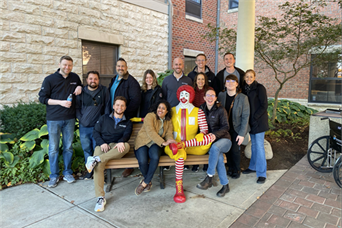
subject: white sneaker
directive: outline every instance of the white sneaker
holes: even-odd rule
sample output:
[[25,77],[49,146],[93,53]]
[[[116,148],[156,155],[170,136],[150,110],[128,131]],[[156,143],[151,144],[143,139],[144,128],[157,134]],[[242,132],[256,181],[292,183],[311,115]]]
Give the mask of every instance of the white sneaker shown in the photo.
[[96,205],[95,206],[94,211],[96,212],[100,212],[104,210],[104,207],[106,203],[106,201],[104,197],[98,197],[98,200]]
[[87,158],[87,161],[86,166],[88,173],[91,173],[95,166],[96,166],[97,162],[95,158],[96,157],[90,156]]

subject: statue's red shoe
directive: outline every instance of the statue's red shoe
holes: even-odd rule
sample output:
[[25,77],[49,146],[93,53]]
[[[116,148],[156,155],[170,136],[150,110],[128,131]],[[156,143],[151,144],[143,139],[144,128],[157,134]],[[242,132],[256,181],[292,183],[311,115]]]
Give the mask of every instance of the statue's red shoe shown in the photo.
[[186,200],[186,198],[184,194],[183,188],[183,184],[182,180],[176,180],[176,194],[174,196],[174,201],[177,203],[184,203]]

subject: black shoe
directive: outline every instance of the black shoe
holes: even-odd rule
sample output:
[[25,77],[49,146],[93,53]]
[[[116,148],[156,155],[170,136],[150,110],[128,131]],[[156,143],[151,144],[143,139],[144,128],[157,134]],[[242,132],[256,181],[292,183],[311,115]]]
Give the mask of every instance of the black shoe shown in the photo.
[[193,165],[192,168],[193,173],[194,172],[198,172],[199,170],[199,165]]
[[93,175],[93,171],[90,173],[87,172],[87,171],[84,173],[85,174],[79,177],[80,180],[88,180],[92,179]]
[[264,184],[266,180],[266,178],[264,177],[258,177],[257,182],[259,184]]
[[238,171],[234,171],[231,176],[232,179],[238,179],[240,177],[240,173],[242,172]]
[[230,191],[229,186],[229,184],[225,185],[224,184],[220,191],[218,191],[216,195],[219,197],[224,197],[226,193],[228,193]]
[[233,173],[233,171],[229,170],[228,169],[227,174],[228,176],[232,177]]
[[206,177],[201,183],[197,184],[197,186],[196,187],[203,190],[207,190],[209,188],[213,186],[212,179],[212,177],[210,177],[207,175]]
[[252,170],[248,168],[245,170],[241,172],[244,174],[248,174],[256,172],[257,171]]
[[163,166],[163,170],[167,171],[170,170],[170,166]]
[[189,165],[185,165],[184,168],[184,170],[189,170],[190,169]]
[[203,167],[203,171],[206,172],[208,168],[208,164],[204,164]]

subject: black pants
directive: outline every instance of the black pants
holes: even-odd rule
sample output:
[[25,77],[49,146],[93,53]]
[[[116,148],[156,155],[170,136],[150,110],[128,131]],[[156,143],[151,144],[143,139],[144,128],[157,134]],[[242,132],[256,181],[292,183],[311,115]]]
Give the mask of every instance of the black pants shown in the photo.
[[227,165],[229,169],[229,171],[235,172],[240,171],[240,164],[241,158],[240,147],[237,143],[236,139],[238,135],[235,131],[236,130],[233,130],[229,132],[231,136],[232,145],[230,150],[227,154],[226,152],[227,161]]

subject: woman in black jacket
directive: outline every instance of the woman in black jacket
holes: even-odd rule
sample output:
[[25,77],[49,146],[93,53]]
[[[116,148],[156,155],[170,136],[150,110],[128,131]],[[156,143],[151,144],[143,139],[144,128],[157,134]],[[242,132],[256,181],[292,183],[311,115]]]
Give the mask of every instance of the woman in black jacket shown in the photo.
[[241,173],[246,174],[256,172],[257,179],[257,183],[261,184],[265,183],[267,166],[265,155],[264,142],[265,132],[269,129],[268,122],[268,118],[267,109],[268,105],[266,89],[263,85],[254,80],[256,75],[254,70],[247,70],[245,76],[245,85],[243,88],[243,93],[247,95],[249,100],[250,106],[250,119],[249,121],[251,129],[250,133],[251,141],[251,158],[250,163],[248,168]]
[[225,167],[223,154],[229,150],[231,146],[231,142],[229,132],[229,126],[228,122],[227,113],[225,109],[219,104],[221,103],[216,103],[217,98],[214,89],[211,88],[207,90],[204,98],[206,102],[200,106],[200,110],[201,108],[205,114],[208,125],[209,134],[213,142],[209,151],[209,156],[207,174],[206,178],[202,182],[197,185],[197,188],[205,190],[213,185],[212,179],[215,174],[215,170],[216,168],[221,184],[223,185],[220,191],[216,192],[218,197],[222,197],[229,192],[229,182],[227,176]]
[[150,108],[160,100],[163,98],[162,91],[161,87],[158,85],[156,76],[153,70],[147,69],[144,73],[143,79],[143,83],[141,87],[141,102],[140,106],[139,115],[137,116],[144,118],[149,111],[150,113]]

